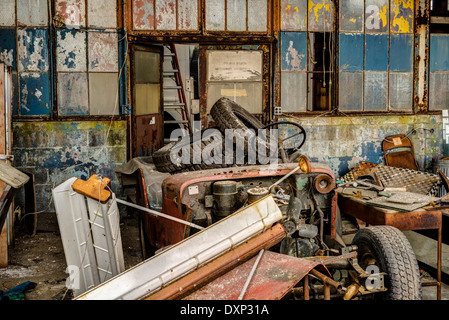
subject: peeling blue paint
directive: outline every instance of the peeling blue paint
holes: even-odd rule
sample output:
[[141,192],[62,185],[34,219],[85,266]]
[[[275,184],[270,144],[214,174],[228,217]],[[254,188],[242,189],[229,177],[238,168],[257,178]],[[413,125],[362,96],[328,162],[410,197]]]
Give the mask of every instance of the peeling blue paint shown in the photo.
[[20,103],[20,115],[50,115],[50,82],[48,73],[22,73],[19,78],[20,86],[19,85]]
[[18,47],[19,71],[26,71],[30,72],[37,71],[47,72],[49,68],[49,56],[48,29],[26,29],[24,30],[18,30]]
[[0,62],[2,62],[9,66],[12,66],[13,71],[17,71],[16,54],[16,33],[15,29],[11,28],[0,28]]

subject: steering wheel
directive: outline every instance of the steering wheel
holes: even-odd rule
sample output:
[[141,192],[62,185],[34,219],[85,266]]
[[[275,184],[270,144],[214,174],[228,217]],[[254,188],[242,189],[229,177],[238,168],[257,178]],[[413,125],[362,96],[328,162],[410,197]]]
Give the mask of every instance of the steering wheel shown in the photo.
[[[267,125],[262,128],[265,129],[275,127],[277,130],[279,125],[290,125],[296,127],[296,132],[282,139],[278,137],[278,144],[279,154],[281,159],[283,163],[292,162],[292,155],[300,149],[304,144],[306,140],[306,132],[304,128],[300,125],[294,122],[288,121],[281,121],[279,122],[275,122]],[[284,142],[295,137],[299,136],[302,135],[302,139],[300,143],[296,146],[289,151],[288,153],[286,148],[285,150]]]

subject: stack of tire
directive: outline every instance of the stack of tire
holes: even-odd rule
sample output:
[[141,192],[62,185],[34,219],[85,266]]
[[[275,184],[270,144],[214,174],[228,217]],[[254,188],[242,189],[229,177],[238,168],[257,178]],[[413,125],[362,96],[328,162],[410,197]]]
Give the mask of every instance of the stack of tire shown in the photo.
[[[248,144],[256,142],[266,146],[268,150],[269,142],[256,136],[259,129],[263,129],[264,125],[254,116],[238,104],[228,98],[222,97],[211,108],[210,113],[216,125],[214,128],[221,132],[221,139],[216,139],[209,137],[211,130],[204,130],[199,134],[194,134],[174,142],[168,144],[153,154],[153,161],[157,169],[162,172],[176,173],[181,172],[236,166],[235,156],[233,161],[222,161],[222,164],[193,161],[194,155],[198,155],[199,150],[195,146],[201,145],[201,152],[207,147],[213,149],[215,143],[221,143],[223,153],[222,158],[225,159],[225,138],[224,134],[227,129],[241,129],[234,131],[236,140],[244,140],[243,144],[245,149],[243,151],[246,157]],[[181,152],[181,148],[190,148],[190,161],[173,161],[177,154]],[[252,138],[257,139],[254,141],[247,141]],[[198,139],[201,139],[201,143],[198,143]]]

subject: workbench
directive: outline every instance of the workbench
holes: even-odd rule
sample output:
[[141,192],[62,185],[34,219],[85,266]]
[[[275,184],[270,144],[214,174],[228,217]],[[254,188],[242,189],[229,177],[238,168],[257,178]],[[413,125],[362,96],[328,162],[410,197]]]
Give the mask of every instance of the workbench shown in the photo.
[[341,212],[363,221],[368,225],[383,225],[392,226],[402,231],[415,230],[437,230],[438,234],[437,239],[437,282],[428,282],[421,284],[424,286],[437,286],[437,299],[441,301],[441,278],[442,256],[442,219],[443,209],[436,208],[431,210],[420,209],[410,212],[402,212],[390,209],[383,208],[366,204],[367,200],[339,195],[338,200],[339,207]]

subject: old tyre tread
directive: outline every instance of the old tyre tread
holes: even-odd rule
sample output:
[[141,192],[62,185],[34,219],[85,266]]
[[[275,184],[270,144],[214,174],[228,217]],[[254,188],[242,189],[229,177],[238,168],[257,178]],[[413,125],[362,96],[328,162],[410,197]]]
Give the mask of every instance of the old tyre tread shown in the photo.
[[381,272],[386,272],[385,280],[385,284],[388,290],[383,298],[390,300],[422,300],[422,287],[419,269],[416,257],[408,240],[400,230],[391,226],[373,226],[359,230],[356,234],[353,240],[353,244],[357,245],[359,249],[359,263],[364,267],[361,262],[364,253],[371,252],[375,257],[378,263]]

